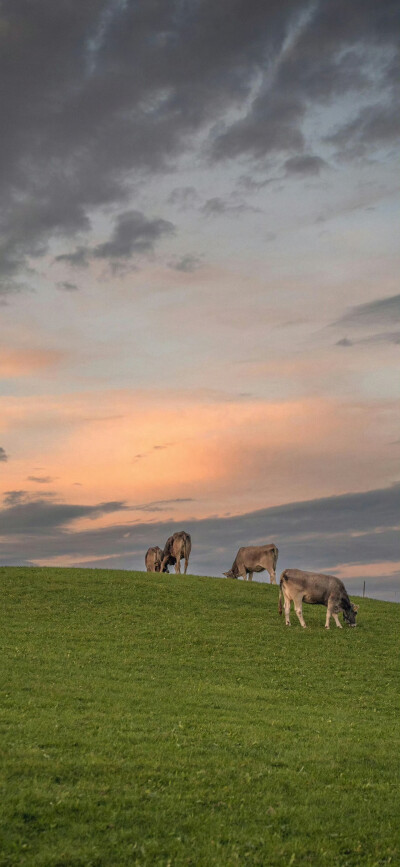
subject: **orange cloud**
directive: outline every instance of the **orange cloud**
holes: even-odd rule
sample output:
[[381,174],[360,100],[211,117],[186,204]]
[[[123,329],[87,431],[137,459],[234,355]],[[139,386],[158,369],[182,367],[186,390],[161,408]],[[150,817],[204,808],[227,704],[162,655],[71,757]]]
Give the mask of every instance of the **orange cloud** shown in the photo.
[[6,378],[12,378],[31,375],[40,370],[53,367],[59,363],[63,357],[64,353],[58,350],[52,349],[41,349],[37,348],[25,349],[0,348],[0,376]]
[[387,576],[396,575],[400,572],[400,562],[381,562],[383,563],[363,564],[356,564],[354,565],[348,564],[335,568],[335,574],[343,580],[347,578],[351,579],[362,578],[379,578],[383,575]]
[[[395,458],[388,433],[392,423],[389,404],[355,405],[310,397],[301,401],[269,402],[262,400],[229,401],[226,396],[204,391],[195,392],[161,391],[146,392],[125,390],[54,397],[4,398],[0,401],[2,443],[11,459],[3,466],[4,489],[36,488],[34,482],[27,482],[34,466],[41,465],[45,476],[58,477],[55,486],[60,495],[69,502],[92,503],[108,500],[125,500],[132,505],[171,499],[194,501],[166,505],[161,515],[154,510],[156,517],[202,517],[212,514],[234,513],[355,490],[364,490],[390,482]],[[137,520],[142,513],[133,509],[128,519]],[[106,523],[119,522],[116,515],[101,519]]]

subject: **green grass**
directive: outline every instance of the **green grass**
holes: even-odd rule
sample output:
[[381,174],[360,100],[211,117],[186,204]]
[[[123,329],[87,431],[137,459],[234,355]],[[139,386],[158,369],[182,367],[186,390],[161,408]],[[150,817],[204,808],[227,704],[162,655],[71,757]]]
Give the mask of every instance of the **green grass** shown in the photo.
[[289,630],[277,612],[278,589],[272,586],[206,578],[96,570],[2,568],[0,572],[2,590],[1,659],[2,682],[1,721],[2,768],[0,864],[59,867],[130,865],[170,867],[222,865],[399,865],[399,737],[397,697],[399,605],[361,599],[357,629],[324,630],[325,608],[304,606],[308,630],[302,630],[294,616]]

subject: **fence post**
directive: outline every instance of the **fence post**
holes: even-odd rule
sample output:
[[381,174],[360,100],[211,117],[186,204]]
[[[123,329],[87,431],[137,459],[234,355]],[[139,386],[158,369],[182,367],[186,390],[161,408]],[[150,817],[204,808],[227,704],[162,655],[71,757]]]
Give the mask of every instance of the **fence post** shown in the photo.
[[363,586],[363,599],[365,596],[365,587],[366,583],[364,579]]

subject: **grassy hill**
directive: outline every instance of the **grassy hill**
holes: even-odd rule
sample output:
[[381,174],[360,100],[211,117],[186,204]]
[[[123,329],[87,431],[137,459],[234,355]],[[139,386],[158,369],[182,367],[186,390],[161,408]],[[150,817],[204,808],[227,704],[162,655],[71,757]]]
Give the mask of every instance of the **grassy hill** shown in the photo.
[[1,568],[1,741],[3,752],[0,864],[62,867],[128,865],[167,867],[222,865],[399,865],[399,814],[398,636],[400,606],[361,599],[357,629],[324,630],[325,608],[303,606],[308,629],[303,631],[294,616],[289,630],[277,613],[278,589],[273,586],[207,578],[102,570]]

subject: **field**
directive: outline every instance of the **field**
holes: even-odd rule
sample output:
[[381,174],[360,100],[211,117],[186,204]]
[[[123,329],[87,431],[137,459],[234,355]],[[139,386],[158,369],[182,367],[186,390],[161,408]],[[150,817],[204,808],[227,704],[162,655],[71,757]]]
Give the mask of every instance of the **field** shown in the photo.
[[325,608],[303,606],[308,629],[302,630],[294,614],[290,630],[277,612],[278,589],[273,586],[207,578],[102,570],[1,568],[1,729],[2,767],[0,864],[57,867],[136,865],[162,867],[245,865],[399,865],[399,798],[398,633],[400,606],[361,598],[357,629],[324,629]]

